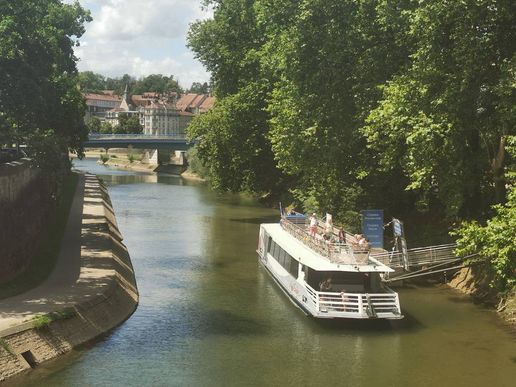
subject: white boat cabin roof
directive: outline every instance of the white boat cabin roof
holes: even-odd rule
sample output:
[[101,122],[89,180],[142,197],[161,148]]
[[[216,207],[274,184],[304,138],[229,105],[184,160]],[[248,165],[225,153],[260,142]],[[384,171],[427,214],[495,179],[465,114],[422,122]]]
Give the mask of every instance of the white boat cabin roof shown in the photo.
[[339,262],[332,262],[326,257],[324,257],[308,247],[305,244],[283,229],[278,222],[273,224],[262,224],[261,226],[273,240],[295,259],[301,263],[317,271],[336,271],[359,272],[378,272],[382,273],[391,272],[395,270],[378,261],[370,256],[367,264],[350,264]]

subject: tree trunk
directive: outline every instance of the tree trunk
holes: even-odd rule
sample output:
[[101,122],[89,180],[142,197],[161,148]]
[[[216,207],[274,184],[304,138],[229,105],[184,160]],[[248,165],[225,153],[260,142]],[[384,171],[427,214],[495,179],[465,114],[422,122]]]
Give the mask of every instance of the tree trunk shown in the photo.
[[493,176],[495,187],[495,197],[496,203],[504,204],[506,200],[506,185],[504,169],[505,165],[505,153],[506,137],[502,136],[500,139],[498,151],[491,163]]

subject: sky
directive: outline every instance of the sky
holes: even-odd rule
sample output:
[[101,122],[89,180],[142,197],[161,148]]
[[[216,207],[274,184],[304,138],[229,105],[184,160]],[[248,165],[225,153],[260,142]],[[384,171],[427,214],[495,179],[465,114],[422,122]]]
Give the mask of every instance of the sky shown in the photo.
[[[78,0],[83,7],[89,9],[93,18],[92,22],[85,24],[86,32],[80,39],[80,46],[75,48],[75,54],[79,58],[78,67],[79,71],[92,71],[108,77],[120,77],[127,73],[138,78],[151,74],[173,75],[183,88],[189,88],[193,82],[208,82],[210,77],[200,62],[194,59],[194,55],[186,46],[186,36],[190,23],[196,20],[209,18],[213,14],[208,10],[202,10],[201,0]],[[65,0],[67,4],[74,0]]]

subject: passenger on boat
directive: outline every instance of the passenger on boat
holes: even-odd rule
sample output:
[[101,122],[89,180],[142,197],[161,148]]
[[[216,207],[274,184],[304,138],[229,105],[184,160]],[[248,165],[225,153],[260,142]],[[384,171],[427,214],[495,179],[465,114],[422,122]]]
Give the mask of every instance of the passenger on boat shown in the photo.
[[369,240],[367,238],[363,237],[358,243],[359,249],[363,251],[368,251],[370,248]]
[[346,240],[344,228],[341,227],[339,230],[338,239],[340,244],[346,243]]
[[319,287],[321,292],[330,292],[332,288],[332,279],[333,278],[329,277],[327,279],[320,282]]
[[[346,289],[342,289],[341,293],[340,293],[342,300],[343,303],[349,302],[351,300],[347,297],[346,292],[347,292]],[[346,312],[346,306],[345,304],[342,310],[344,312]]]
[[318,223],[315,212],[314,212],[310,218],[310,224],[309,229],[310,235],[314,237],[316,236]]

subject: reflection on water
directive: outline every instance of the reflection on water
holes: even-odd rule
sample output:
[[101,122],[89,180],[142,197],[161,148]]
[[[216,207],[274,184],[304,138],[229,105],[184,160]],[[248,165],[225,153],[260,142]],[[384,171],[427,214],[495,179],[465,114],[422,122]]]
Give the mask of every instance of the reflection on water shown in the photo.
[[309,318],[291,304],[281,291],[258,265],[255,253],[259,223],[263,221],[277,221],[276,212],[259,206],[251,199],[237,195],[217,195],[202,185],[185,182],[177,177],[109,170],[89,160],[75,163],[78,168],[99,173],[108,185],[120,228],[132,257],[141,298],[139,308],[129,320],[97,342],[19,379],[15,384],[61,386],[125,385],[130,386],[321,386],[510,386],[516,376],[514,339],[498,325],[495,315],[467,302],[457,302],[465,298],[445,288],[427,287],[400,289],[400,296],[405,319],[395,323],[376,321],[320,321]]

